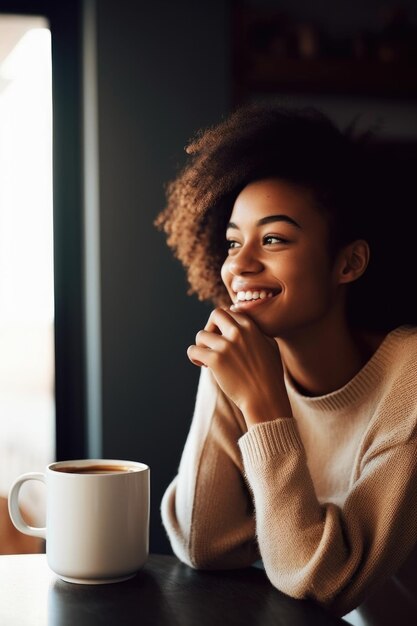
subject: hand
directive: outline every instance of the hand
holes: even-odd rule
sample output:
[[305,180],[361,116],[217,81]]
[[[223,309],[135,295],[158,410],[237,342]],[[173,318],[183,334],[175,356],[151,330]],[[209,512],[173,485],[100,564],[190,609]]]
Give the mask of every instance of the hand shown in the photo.
[[280,417],[291,417],[292,413],[284,382],[283,368],[278,346],[275,340],[263,334],[252,319],[246,315],[217,308],[211,314],[205,328],[196,334],[196,345],[190,346],[187,351],[189,359],[196,365],[209,367],[217,382],[226,395],[233,401],[242,412],[248,426]]

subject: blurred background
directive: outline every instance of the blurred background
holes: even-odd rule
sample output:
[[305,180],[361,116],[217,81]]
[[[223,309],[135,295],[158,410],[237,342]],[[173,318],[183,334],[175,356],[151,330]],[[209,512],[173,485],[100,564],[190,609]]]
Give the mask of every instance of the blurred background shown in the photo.
[[[343,128],[356,119],[359,129],[377,129],[374,153],[375,204],[372,216],[380,224],[382,245],[376,254],[386,267],[378,306],[388,325],[404,320],[398,302],[414,315],[416,304],[414,244],[410,222],[416,207],[415,172],[417,157],[417,6],[415,2],[307,0],[187,0],[146,2],[129,0],[0,0],[0,553],[42,550],[42,545],[23,542],[10,527],[4,501],[11,483],[22,471],[42,471],[51,460],[101,457],[138,460],[150,464],[152,481],[151,551],[171,552],[160,521],[159,506],[163,492],[175,474],[191,420],[199,371],[187,361],[186,350],[212,308],[189,297],[183,271],[166,247],[163,235],[155,230],[152,222],[164,205],[164,187],[184,163],[184,146],[198,129],[212,125],[244,101],[272,101],[285,104],[318,106]],[[44,493],[33,489],[22,495],[26,515],[37,523],[43,520]],[[389,193],[380,183],[389,180]]]

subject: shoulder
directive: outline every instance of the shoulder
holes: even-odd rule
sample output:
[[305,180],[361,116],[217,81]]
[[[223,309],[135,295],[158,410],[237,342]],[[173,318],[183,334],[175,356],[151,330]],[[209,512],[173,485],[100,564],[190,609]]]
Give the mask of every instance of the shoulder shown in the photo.
[[381,346],[385,349],[385,354],[391,365],[391,373],[396,382],[403,386],[406,384],[412,385],[411,391],[417,394],[417,327],[411,326],[401,326],[390,332]]
[[417,377],[417,327],[413,326],[400,326],[387,333],[381,334],[368,335],[367,340],[373,354],[373,360],[378,364],[380,371],[380,375],[387,378],[398,379],[403,379],[404,375],[407,379]]
[[387,333],[380,335],[367,334],[364,338],[371,356],[360,374],[367,384],[369,394],[377,396],[377,401],[387,397],[393,400],[397,397],[401,403],[400,395],[405,393],[407,397],[417,398],[417,327],[411,326],[400,326]]
[[378,350],[378,356],[383,366],[382,370],[385,381],[385,391],[384,395],[388,395],[392,398],[397,398],[398,404],[404,408],[404,401],[408,398],[413,399],[413,405],[417,405],[415,401],[417,398],[417,328],[409,326],[402,326],[395,329],[389,333],[381,345]]
[[385,449],[415,441],[417,446],[417,327],[401,326],[388,333],[378,348],[373,358],[378,361],[380,381],[377,385],[377,393],[372,400],[370,408],[373,414],[364,439],[364,448]]
[[393,344],[400,347],[417,346],[417,326],[408,325],[404,325],[396,328],[392,330],[387,336],[393,338]]

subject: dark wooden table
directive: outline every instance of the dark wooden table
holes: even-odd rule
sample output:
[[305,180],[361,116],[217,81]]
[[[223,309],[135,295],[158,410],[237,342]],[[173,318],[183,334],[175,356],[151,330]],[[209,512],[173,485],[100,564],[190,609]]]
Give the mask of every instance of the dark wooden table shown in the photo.
[[48,569],[45,555],[18,555],[14,556],[0,556],[0,626],[217,626],[290,626],[341,625],[347,623],[329,615],[312,602],[294,600],[280,593],[268,581],[263,571],[254,567],[240,570],[204,572],[194,571],[173,557],[164,555],[151,555],[144,567],[134,578],[120,583],[96,586],[78,585],[63,582]]

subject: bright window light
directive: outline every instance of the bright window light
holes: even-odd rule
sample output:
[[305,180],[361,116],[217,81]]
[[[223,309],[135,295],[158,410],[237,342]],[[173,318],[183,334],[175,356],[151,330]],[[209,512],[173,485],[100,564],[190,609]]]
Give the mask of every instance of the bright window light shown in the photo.
[[[21,473],[28,471],[42,471],[55,455],[54,346],[53,237],[52,192],[52,104],[51,37],[47,21],[41,17],[0,16],[0,310],[0,496],[6,495],[12,481]],[[42,520],[43,494],[35,484],[26,493],[26,509],[37,523]]]

